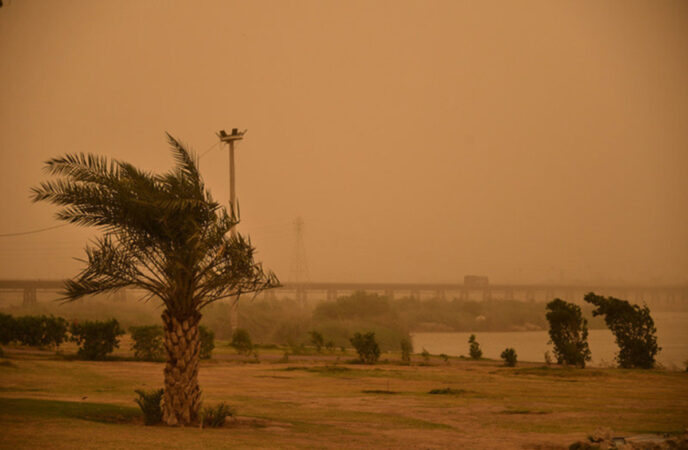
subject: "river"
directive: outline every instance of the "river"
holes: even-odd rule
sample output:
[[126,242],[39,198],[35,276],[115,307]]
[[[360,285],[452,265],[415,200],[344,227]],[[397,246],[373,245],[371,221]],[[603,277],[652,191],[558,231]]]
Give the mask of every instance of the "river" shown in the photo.
[[[544,353],[549,350],[552,355],[552,346],[547,344],[549,340],[548,331],[481,332],[416,332],[411,334],[415,352],[420,352],[424,349],[433,354],[468,355],[468,339],[471,334],[475,334],[485,358],[499,359],[502,351],[508,347],[514,348],[520,361],[544,362]],[[688,312],[657,312],[652,314],[657,329],[658,345],[663,348],[658,354],[656,359],[664,367],[671,370],[685,370],[688,359]],[[593,358],[587,365],[601,367],[615,365],[614,358],[618,350],[612,334],[608,329],[594,329],[589,331],[588,342]]]

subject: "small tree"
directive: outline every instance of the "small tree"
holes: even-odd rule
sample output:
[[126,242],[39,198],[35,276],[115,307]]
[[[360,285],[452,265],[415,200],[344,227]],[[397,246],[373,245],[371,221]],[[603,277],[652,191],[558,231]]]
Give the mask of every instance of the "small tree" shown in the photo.
[[200,359],[210,359],[212,351],[215,346],[214,339],[215,335],[214,332],[205,326],[199,326],[200,340]]
[[401,349],[401,359],[404,364],[410,364],[411,360],[411,354],[413,350],[411,341],[407,338],[403,338],[400,343]]
[[314,330],[309,332],[310,337],[310,341],[315,347],[317,352],[319,353],[321,352],[324,345],[324,339],[322,334],[317,331]]
[[164,359],[163,330],[162,326],[156,325],[151,325],[147,326],[133,326],[128,329],[134,342],[132,348],[134,351],[134,357],[139,360],[150,361],[160,361]]
[[356,332],[352,338],[350,338],[350,342],[357,351],[360,361],[364,363],[373,364],[379,359],[380,354],[380,350],[375,338],[375,332],[368,332],[363,334]]
[[507,348],[500,354],[501,358],[505,361],[505,365],[510,367],[514,367],[516,365],[517,361],[517,355],[515,349],[511,348]]
[[108,354],[113,352],[114,349],[119,347],[119,341],[118,336],[123,335],[124,331],[120,327],[116,318],[105,322],[97,321],[85,321],[81,323],[73,323],[70,328],[71,340],[77,343],[79,347],[77,354],[87,360],[104,360]]
[[557,359],[558,364],[565,364],[574,365],[580,367],[585,367],[585,363],[591,359],[591,353],[588,346],[587,339],[588,334],[587,321],[582,316],[580,307],[572,303],[566,302],[557,298],[548,303],[546,307],[547,312],[546,317],[550,325],[549,333],[550,337],[549,343],[554,344],[554,354]]
[[631,305],[629,302],[611,297],[603,297],[590,292],[585,297],[585,301],[594,305],[593,316],[603,315],[607,325],[614,335],[619,348],[619,352],[616,358],[621,368],[654,368],[656,354],[662,349],[657,345],[656,329],[647,304],[642,307],[635,305]]
[[476,340],[475,334],[471,334],[468,341],[470,345],[469,348],[470,357],[473,359],[480,359],[482,356],[482,351],[479,344]]
[[232,336],[232,340],[230,346],[234,347],[238,354],[250,355],[253,348],[253,346],[250,335],[247,330],[239,328],[235,330]]

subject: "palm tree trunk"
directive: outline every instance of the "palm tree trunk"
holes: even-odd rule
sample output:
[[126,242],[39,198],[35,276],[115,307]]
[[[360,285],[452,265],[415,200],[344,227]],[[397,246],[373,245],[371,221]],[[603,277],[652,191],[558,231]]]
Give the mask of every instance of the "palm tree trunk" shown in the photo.
[[200,357],[200,338],[198,327],[201,316],[197,311],[192,316],[181,319],[174,317],[166,310],[162,315],[164,327],[164,340],[167,353],[167,360],[164,372],[163,421],[168,425],[189,425],[196,421],[200,404],[200,389],[198,383],[198,369]]

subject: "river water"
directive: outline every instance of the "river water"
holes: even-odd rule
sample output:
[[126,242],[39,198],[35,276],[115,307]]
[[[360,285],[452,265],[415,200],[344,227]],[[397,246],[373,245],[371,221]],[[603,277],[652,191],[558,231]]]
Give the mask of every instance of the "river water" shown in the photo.
[[[420,352],[424,348],[432,354],[445,354],[455,356],[468,355],[469,351],[468,337],[474,333],[485,358],[499,359],[502,351],[508,347],[515,348],[519,361],[544,362],[544,352],[549,351],[552,355],[552,346],[547,344],[549,340],[548,331],[481,332],[419,332],[411,334],[415,352]],[[662,349],[657,356],[657,361],[666,368],[672,370],[685,370],[685,361],[688,361],[688,312],[656,312],[652,314],[657,330],[658,344]],[[607,329],[589,330],[588,343],[593,357],[588,366],[608,366],[615,365],[614,358],[618,349],[611,332]]]

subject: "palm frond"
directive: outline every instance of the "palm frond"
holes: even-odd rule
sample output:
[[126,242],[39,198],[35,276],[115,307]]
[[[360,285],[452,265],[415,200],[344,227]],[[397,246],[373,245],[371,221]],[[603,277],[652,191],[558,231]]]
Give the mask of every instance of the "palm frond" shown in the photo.
[[31,190],[32,201],[47,201],[60,207],[57,213],[58,219],[79,225],[100,227],[105,234],[86,249],[85,268],[73,279],[65,283],[64,299],[73,300],[88,295],[116,290],[128,286],[135,286],[162,300],[170,312],[179,317],[184,317],[217,300],[242,293],[248,293],[279,286],[279,279],[271,272],[267,272],[254,261],[254,250],[249,239],[231,231],[239,222],[239,205],[230,205],[229,211],[219,205],[205,187],[199,172],[196,155],[167,133],[175,162],[174,170],[160,174],[143,171],[128,163],[89,154],[72,154],[46,161],[46,171],[61,178],[43,182]]

